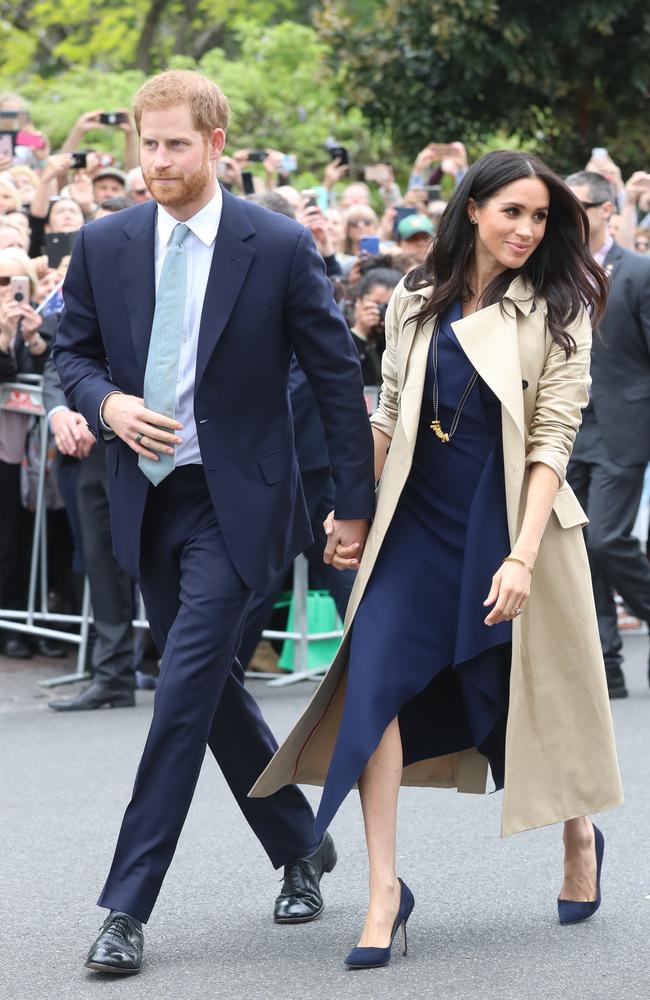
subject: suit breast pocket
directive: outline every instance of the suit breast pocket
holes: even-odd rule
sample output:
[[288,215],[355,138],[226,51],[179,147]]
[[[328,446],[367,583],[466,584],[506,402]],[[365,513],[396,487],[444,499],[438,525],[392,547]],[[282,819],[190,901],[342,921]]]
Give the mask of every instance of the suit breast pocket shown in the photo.
[[243,317],[237,316],[235,320],[229,324],[229,329],[234,336],[241,337],[245,337],[264,334],[270,327],[276,324],[281,314],[281,308],[278,306],[254,314],[250,314]]

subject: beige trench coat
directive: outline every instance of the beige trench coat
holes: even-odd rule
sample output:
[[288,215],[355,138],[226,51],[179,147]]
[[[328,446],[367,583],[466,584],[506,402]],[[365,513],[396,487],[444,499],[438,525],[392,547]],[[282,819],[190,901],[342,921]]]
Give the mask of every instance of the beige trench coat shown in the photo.
[[[529,601],[522,616],[513,622],[512,659],[501,836],[612,808],[623,801],[604,668],[582,528],[588,521],[571,488],[564,482],[566,466],[588,397],[591,330],[586,316],[571,329],[578,349],[569,359],[545,330],[544,301],[536,301],[520,276],[508,287],[503,310],[498,303],[453,323],[453,329],[469,360],[502,403],[502,431],[508,526],[511,544],[516,540],[524,514],[528,465],[540,461],[552,467],[562,483],[537,556]],[[388,308],[381,402],[371,421],[393,439],[378,490],[376,512],[349,604],[342,646],[308,707],[251,791],[252,796],[267,796],[289,782],[323,784],[334,747],[344,700],[351,625],[410,470],[415,445],[433,321],[404,323],[408,317],[417,313],[431,290],[409,292],[400,283]],[[461,792],[486,792],[488,762],[475,748],[412,764],[403,770],[403,785],[455,787]]]

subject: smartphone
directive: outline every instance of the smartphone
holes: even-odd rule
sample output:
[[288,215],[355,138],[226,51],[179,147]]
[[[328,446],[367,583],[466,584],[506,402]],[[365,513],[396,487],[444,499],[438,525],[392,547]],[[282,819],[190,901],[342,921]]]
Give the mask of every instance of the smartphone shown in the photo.
[[306,207],[309,208],[318,206],[318,202],[316,192],[311,189],[306,189],[300,192],[302,197],[307,199]]
[[20,302],[24,301],[29,305],[30,299],[30,285],[29,278],[25,276],[12,276],[10,280],[10,287],[11,295],[16,301]]
[[45,148],[45,140],[43,136],[36,133],[21,130],[16,134],[15,143],[17,145],[28,147],[35,149],[41,149]]
[[393,234],[393,239],[398,240],[399,236],[397,230],[400,223],[403,219],[413,214],[417,214],[419,210],[413,207],[402,206],[398,206],[395,211],[395,216]]
[[340,165],[349,165],[349,160],[347,148],[342,146],[332,146],[329,150],[332,161],[337,159],[340,161]]
[[608,157],[608,152],[607,148],[603,147],[594,147],[591,151],[592,158],[598,158],[602,159]]
[[44,239],[44,249],[48,259],[49,266],[52,268],[58,267],[63,258],[70,255],[77,235],[77,232],[71,233],[46,233]]
[[99,122],[104,125],[116,125],[122,123],[128,122],[128,114],[125,112],[102,112],[99,117]]
[[87,152],[73,152],[71,155],[72,159],[71,168],[74,169],[85,169],[87,164]]
[[279,168],[280,172],[285,173],[293,172],[297,170],[297,157],[293,154],[285,154]]
[[378,184],[384,184],[388,180],[389,174],[389,170],[387,166],[382,163],[367,165],[364,169],[365,180],[369,182],[374,182]]
[[442,190],[441,185],[438,184],[434,185],[425,185],[423,188],[427,193],[429,200],[437,200],[441,198],[441,192]]
[[268,154],[263,150],[258,150],[256,151],[250,151],[248,155],[248,161],[254,163],[263,163],[266,159]]
[[16,132],[0,132],[0,157],[13,158],[14,154]]
[[253,173],[246,171],[242,171],[242,178],[243,190],[245,195],[251,195],[255,193],[255,190],[253,178]]
[[359,247],[360,253],[370,255],[375,255],[379,253],[380,243],[379,237],[373,236],[368,236],[360,238],[359,242]]

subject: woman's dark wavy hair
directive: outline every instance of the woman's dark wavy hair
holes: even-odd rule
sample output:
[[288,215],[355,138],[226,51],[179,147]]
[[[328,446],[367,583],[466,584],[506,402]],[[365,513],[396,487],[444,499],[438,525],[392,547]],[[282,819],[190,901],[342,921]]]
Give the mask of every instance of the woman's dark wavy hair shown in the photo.
[[588,247],[589,225],[586,213],[569,187],[538,156],[504,150],[487,153],[471,166],[443,212],[431,249],[424,262],[407,275],[405,285],[409,291],[433,285],[432,295],[415,319],[422,320],[441,314],[456,300],[466,301],[474,294],[469,282],[473,260],[475,229],[468,216],[468,201],[471,197],[480,209],[504,186],[521,179],[537,176],[547,187],[550,198],[545,235],[538,247],[521,268],[507,270],[499,274],[489,283],[481,298],[481,305],[485,306],[500,302],[513,279],[520,274],[529,281],[535,295],[543,296],[547,304],[546,326],[554,340],[564,348],[568,357],[576,348],[575,341],[566,329],[586,306],[590,311],[593,325],[597,326],[605,308],[608,290],[606,274],[593,258]]

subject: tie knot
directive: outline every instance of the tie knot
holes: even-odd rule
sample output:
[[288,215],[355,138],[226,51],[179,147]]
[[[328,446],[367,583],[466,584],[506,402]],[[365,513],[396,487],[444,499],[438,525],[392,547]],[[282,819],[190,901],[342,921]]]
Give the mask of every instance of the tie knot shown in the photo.
[[181,245],[190,232],[189,226],[179,223],[173,229],[171,242],[175,245]]

